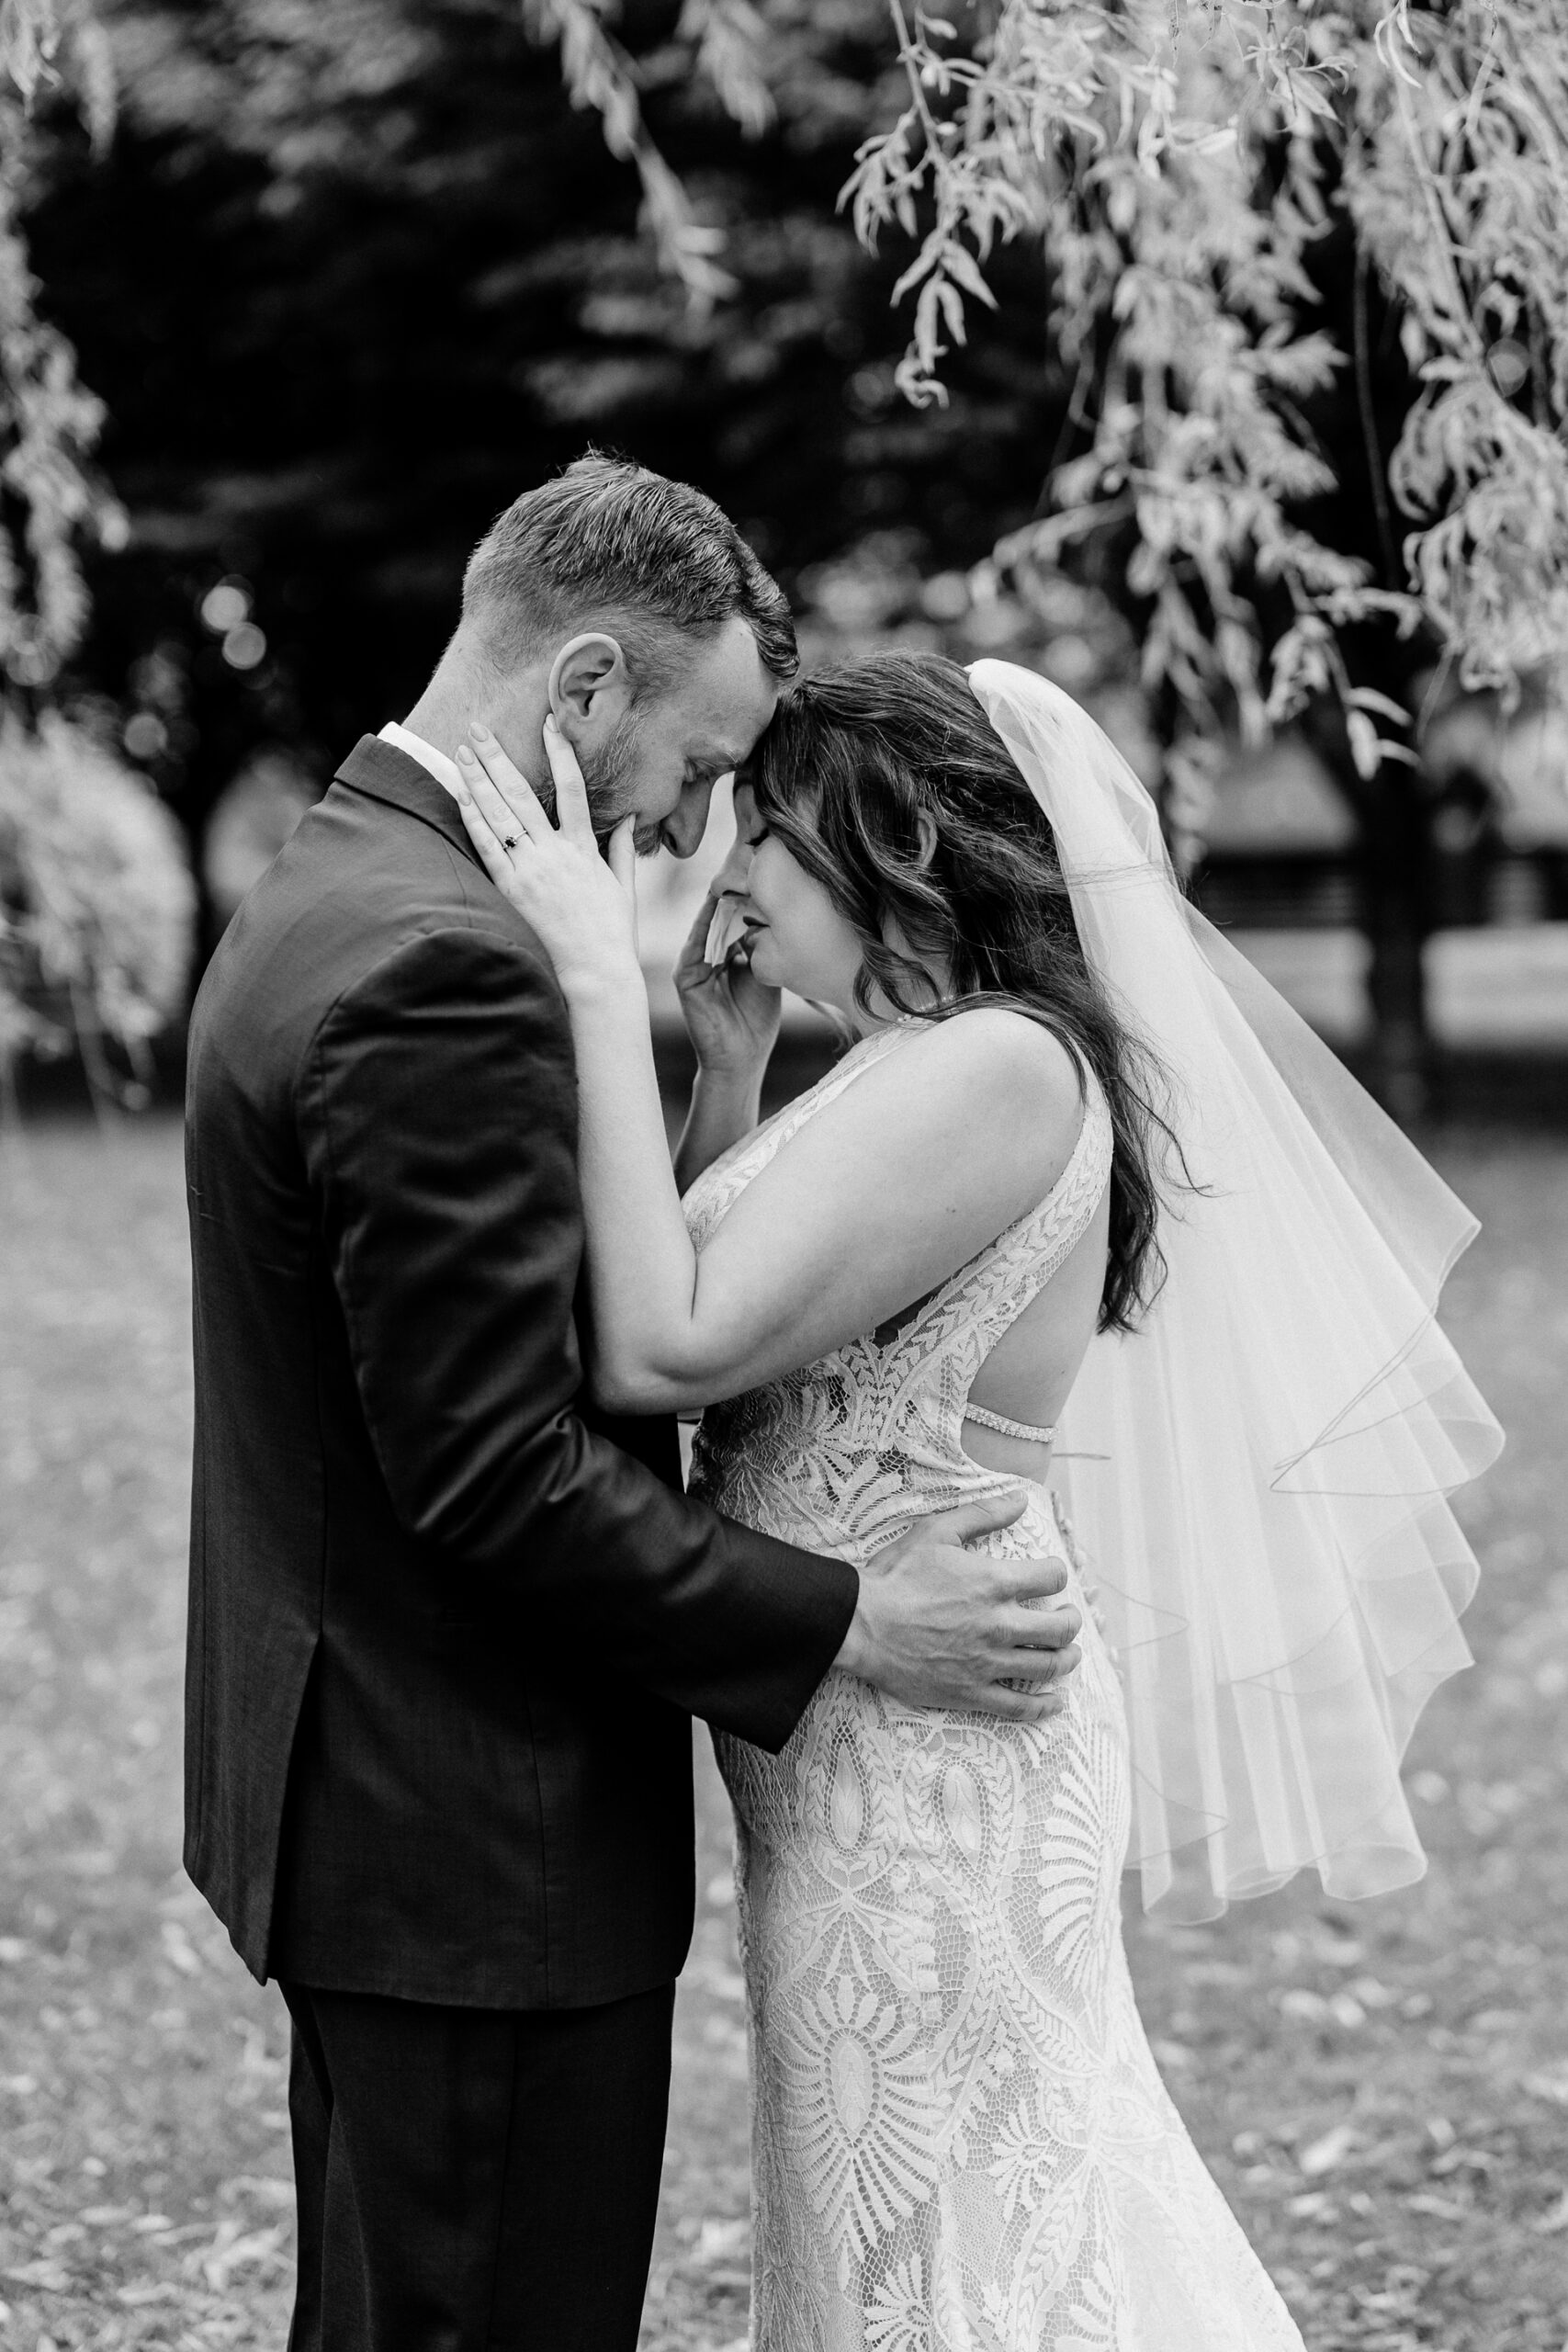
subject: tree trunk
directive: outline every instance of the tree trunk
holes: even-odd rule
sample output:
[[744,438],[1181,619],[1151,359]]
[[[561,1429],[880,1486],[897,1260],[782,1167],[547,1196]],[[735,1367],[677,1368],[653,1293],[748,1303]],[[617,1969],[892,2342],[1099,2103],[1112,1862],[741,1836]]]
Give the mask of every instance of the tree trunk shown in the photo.
[[1386,763],[1370,786],[1363,785],[1362,918],[1371,948],[1368,988],[1373,1028],[1370,1080],[1378,1100],[1403,1125],[1417,1120],[1430,1101],[1432,1050],[1424,955],[1433,919],[1429,804],[1422,775],[1404,765]]
[[[1433,1056],[1425,968],[1425,946],[1437,921],[1433,832],[1434,796],[1426,773],[1401,761],[1384,761],[1370,780],[1357,775],[1340,707],[1325,695],[1307,714],[1303,731],[1326,766],[1357,826],[1358,921],[1370,947],[1367,989],[1372,1033],[1365,1080],[1386,1110],[1403,1125],[1419,1119],[1429,1106]],[[1365,663],[1353,676],[1371,671],[1387,682],[1392,664]]]

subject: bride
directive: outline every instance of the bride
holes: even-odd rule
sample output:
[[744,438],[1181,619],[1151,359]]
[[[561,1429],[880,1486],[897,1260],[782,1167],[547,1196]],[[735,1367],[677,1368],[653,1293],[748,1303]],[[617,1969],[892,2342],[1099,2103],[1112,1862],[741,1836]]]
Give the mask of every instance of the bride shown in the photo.
[[[782,1755],[716,1739],[733,1804],[752,2052],[756,2352],[1264,2352],[1302,2339],[1182,2128],[1138,2022],[1120,1932],[1119,1876],[1134,1860],[1148,1904],[1202,1917],[1312,1863],[1339,1896],[1405,1883],[1423,1865],[1397,1768],[1419,1705],[1468,1657],[1457,1625],[1475,1569],[1443,1496],[1492,1458],[1499,1433],[1432,1320],[1438,1287],[1473,1223],[1321,1046],[1179,897],[1147,796],[1085,712],[1028,671],[889,652],[840,667],[791,692],[736,787],[737,839],[676,974],[700,1065],[690,1114],[671,1170],[637,959],[629,830],[601,858],[577,763],[553,723],[546,729],[560,829],[488,736],[463,761],[465,820],[491,875],[549,947],[570,1014],[578,1064],[596,1390],[619,1410],[702,1409],[693,1483],[730,1517],[861,1565],[909,1518],[1025,1485],[1029,1505],[997,1550],[1066,1550],[1085,1631],[1065,1712],[1041,1725],[905,1710],[846,1672],[829,1672]],[[761,1125],[759,1094],[784,986],[835,1010],[852,1043],[828,1078]]]

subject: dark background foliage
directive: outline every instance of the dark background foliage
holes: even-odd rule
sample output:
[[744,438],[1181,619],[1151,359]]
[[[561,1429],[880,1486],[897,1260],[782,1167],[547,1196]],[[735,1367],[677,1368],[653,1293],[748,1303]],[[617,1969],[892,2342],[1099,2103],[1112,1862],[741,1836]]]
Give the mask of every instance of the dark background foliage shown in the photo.
[[[37,120],[27,223],[45,313],[67,334],[108,414],[99,461],[131,519],[129,547],[88,558],[93,620],[58,694],[142,766],[185,829],[193,870],[207,879],[212,812],[233,780],[263,758],[285,779],[281,821],[364,729],[406,709],[453,620],[463,558],[496,511],[592,443],[621,450],[712,492],[807,610],[827,568],[850,557],[872,633],[932,632],[921,582],[972,565],[1042,509],[1047,475],[1093,442],[1098,382],[1076,409],[1072,376],[1049,342],[1046,257],[1027,235],[991,256],[997,311],[970,306],[971,344],[944,365],[949,403],[914,411],[894,385],[909,321],[890,297],[914,247],[901,231],[868,255],[835,207],[861,142],[905,101],[884,0],[773,0],[765,67],[776,118],[748,138],[696,69],[677,0],[631,0],[615,22],[636,62],[648,124],[705,220],[723,225],[733,297],[694,312],[639,228],[637,173],[607,153],[599,115],[571,107],[555,47],[533,40],[519,0],[97,0],[118,84],[113,137],[95,153],[77,108],[61,97]],[[1311,861],[1228,855],[1217,838],[1195,882],[1221,920],[1359,922],[1372,944],[1373,1080],[1404,1113],[1427,1100],[1425,943],[1438,926],[1483,919],[1503,845],[1487,748],[1356,774],[1338,699],[1325,695],[1303,721],[1351,829]],[[1414,398],[1395,309],[1333,205],[1295,330],[1328,329],[1348,363],[1301,404],[1335,481],[1297,519],[1392,586],[1401,567],[1385,470]],[[1127,586],[1141,525],[1132,515],[1074,558],[1093,589],[1096,677],[1060,669],[1064,685],[1135,688],[1149,610]],[[1419,709],[1434,647],[1378,620],[1342,638],[1348,680]],[[1540,914],[1568,908],[1568,854],[1528,843],[1528,903]],[[1054,632],[1083,630],[1083,599],[1061,582],[1060,611],[1032,640],[968,638],[950,649],[1040,654]],[[1235,583],[1266,643],[1290,623],[1278,591]],[[1147,710],[1156,755],[1182,731],[1170,695]],[[239,638],[207,600],[224,582],[244,601]],[[222,916],[204,891],[197,969]]]
[[[463,558],[495,511],[594,441],[698,483],[722,502],[787,583],[874,526],[913,530],[933,568],[973,563],[1032,509],[1049,435],[1042,266],[1021,251],[1009,257],[1002,311],[956,370],[951,407],[916,416],[892,388],[904,332],[888,301],[899,260],[863,255],[833,207],[888,60],[875,7],[816,10],[775,128],[751,141],[660,55],[675,10],[635,6],[624,29],[649,73],[648,115],[669,158],[730,224],[725,264],[739,283],[733,301],[694,317],[637,235],[636,177],[607,157],[597,119],[571,110],[554,55],[530,43],[514,7],[447,4],[330,10],[319,43],[265,40],[240,7],[111,14],[122,96],[112,151],[98,160],[63,108],[49,125],[30,233],[48,311],[77,344],[83,373],[109,406],[101,458],[132,518],[130,549],[93,562],[94,628],[67,687],[158,720],[130,739],[197,843],[216,796],[256,747],[287,745],[320,782],[360,729],[404,710],[452,622]],[[267,650],[256,667],[236,670],[199,616],[204,594],[230,576],[245,583]]]

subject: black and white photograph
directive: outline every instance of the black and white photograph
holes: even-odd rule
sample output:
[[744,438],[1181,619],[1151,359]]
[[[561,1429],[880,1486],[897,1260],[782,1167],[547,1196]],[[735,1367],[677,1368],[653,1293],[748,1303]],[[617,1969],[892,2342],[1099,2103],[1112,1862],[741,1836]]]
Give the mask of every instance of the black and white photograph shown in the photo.
[[0,2334],[4,2352],[1568,2352],[1568,14],[1552,0],[4,0],[0,58]]

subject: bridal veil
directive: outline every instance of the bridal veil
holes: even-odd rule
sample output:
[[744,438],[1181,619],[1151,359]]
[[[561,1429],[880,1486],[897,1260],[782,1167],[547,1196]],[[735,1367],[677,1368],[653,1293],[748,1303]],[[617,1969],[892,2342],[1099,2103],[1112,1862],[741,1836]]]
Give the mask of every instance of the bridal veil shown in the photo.
[[1412,1882],[1426,1861],[1400,1780],[1400,1758],[1427,1696],[1471,1657],[1458,1623],[1477,1581],[1477,1566],[1446,1498],[1495,1458],[1503,1435],[1434,1318],[1445,1275],[1478,1229],[1469,1212],[1281,998],[1180,894],[1148,794],[1095,722],[1066,695],[1031,671],[985,660],[969,670],[972,688],[1052,824],[1083,948],[1124,1018],[1169,1073],[1172,1119],[1197,1191],[1172,1193],[1160,1218],[1168,1280],[1136,1333],[1097,1336],[1059,1425],[1055,1478],[1077,1530],[1126,1698],[1133,1770],[1133,1844],[1145,1905],[1200,1919],[1314,1864],[1330,1895],[1360,1897]]

